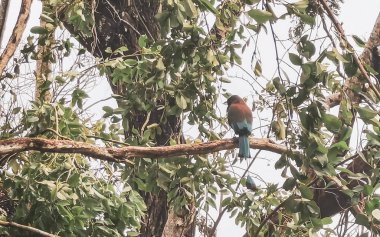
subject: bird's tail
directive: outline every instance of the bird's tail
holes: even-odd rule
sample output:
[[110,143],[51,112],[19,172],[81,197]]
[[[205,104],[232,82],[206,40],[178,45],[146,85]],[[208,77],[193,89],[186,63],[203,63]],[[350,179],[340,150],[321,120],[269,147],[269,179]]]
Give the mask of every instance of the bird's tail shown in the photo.
[[250,158],[250,150],[248,136],[244,135],[240,135],[239,138],[239,152],[238,156],[244,158]]

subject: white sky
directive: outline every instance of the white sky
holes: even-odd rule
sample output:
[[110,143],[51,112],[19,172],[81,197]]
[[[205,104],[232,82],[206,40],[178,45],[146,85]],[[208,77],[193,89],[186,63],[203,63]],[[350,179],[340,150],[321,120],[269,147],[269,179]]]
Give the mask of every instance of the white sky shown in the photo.
[[[380,0],[346,0],[342,7],[339,19],[343,23],[343,27],[347,35],[354,34],[366,40],[368,38],[374,23],[380,11]],[[262,156],[268,157],[270,161],[263,159],[256,160],[254,167],[251,168],[251,171],[261,176],[268,182],[277,183],[279,179],[279,171],[276,171],[273,166],[276,156],[264,152]],[[270,38],[260,45],[262,55],[264,76],[272,77],[275,71],[274,54],[272,40]],[[235,223],[228,218],[229,214],[225,215],[218,227],[218,237],[237,236],[242,236],[245,232],[244,230],[235,225]],[[1,43],[1,48],[4,47],[16,21],[21,0],[11,0],[10,13],[7,18],[8,22],[4,36],[5,40]],[[248,97],[251,102],[253,93],[250,87],[246,84],[242,82],[234,82],[227,87],[230,93]],[[90,95],[92,101],[96,101],[108,97],[110,93],[107,84],[104,80],[99,80],[99,89],[95,89]],[[40,1],[34,1],[26,32],[28,32],[33,25],[39,25]],[[251,72],[250,65],[250,58],[243,58],[244,66],[247,71]],[[228,75],[247,77],[243,73],[232,70]],[[284,34],[287,34],[287,28],[284,28]],[[255,133],[254,136],[260,136],[260,133]],[[261,37],[265,37],[270,37],[265,35]],[[99,109],[105,104],[99,106]]]

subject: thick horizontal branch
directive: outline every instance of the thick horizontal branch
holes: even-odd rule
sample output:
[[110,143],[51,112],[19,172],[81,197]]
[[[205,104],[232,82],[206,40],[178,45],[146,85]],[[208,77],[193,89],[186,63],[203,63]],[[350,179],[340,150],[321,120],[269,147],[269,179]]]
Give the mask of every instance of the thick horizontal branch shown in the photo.
[[[207,154],[224,150],[233,149],[237,147],[237,139],[224,139],[210,142],[193,144],[182,144],[170,146],[154,147],[129,146],[117,148],[113,147],[100,147],[92,144],[67,140],[52,140],[40,138],[10,138],[12,139],[0,140],[0,156],[13,154],[25,151],[34,151],[58,153],[76,153],[103,160],[121,163],[127,162],[128,159],[137,158],[162,158],[193,155]],[[269,139],[250,138],[250,148],[265,150],[280,154],[287,152],[289,150],[285,146],[277,144]]]

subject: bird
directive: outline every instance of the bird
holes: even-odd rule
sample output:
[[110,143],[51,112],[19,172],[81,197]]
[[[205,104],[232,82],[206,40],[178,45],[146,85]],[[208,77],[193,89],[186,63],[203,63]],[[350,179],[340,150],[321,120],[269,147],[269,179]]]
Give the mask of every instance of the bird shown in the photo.
[[258,191],[258,188],[254,181],[254,180],[249,174],[246,179],[246,187],[250,190],[254,191]]
[[237,95],[233,95],[227,99],[227,114],[228,122],[231,127],[238,136],[239,134],[239,151],[238,156],[242,158],[250,158],[250,150],[248,137],[251,133],[252,129],[252,122],[253,118],[251,109],[247,105],[243,99]]

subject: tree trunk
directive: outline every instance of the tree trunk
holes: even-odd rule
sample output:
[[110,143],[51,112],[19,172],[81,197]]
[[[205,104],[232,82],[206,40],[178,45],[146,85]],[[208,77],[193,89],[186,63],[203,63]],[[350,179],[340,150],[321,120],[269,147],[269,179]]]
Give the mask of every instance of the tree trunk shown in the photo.
[[[106,58],[111,56],[105,52],[108,47],[114,50],[123,46],[127,46],[128,50],[125,54],[127,56],[139,51],[138,40],[141,35],[146,35],[150,41],[157,41],[160,37],[160,28],[158,23],[154,18],[161,6],[160,1],[154,0],[141,0],[137,1],[123,0],[100,0],[91,6],[95,21],[94,34],[96,38],[81,36],[80,32],[75,32],[75,30],[70,24],[65,24],[66,28],[72,33],[79,36],[79,42],[90,52],[97,57]],[[142,225],[140,236],[148,237],[152,236],[193,236],[193,224],[195,209],[193,205],[189,209],[193,211],[184,216],[179,216],[175,214],[168,208],[166,192],[162,190],[157,193],[140,193],[144,199],[147,207],[147,212],[142,221]],[[161,121],[163,110],[157,109],[162,105],[175,103],[174,99],[170,98],[166,100],[162,99],[155,101],[156,106],[149,114],[139,111],[129,111],[124,119],[128,124],[128,128],[125,132],[126,137],[130,136],[133,129],[137,129],[139,132],[151,124],[155,123],[160,124],[162,133],[156,136],[155,140],[156,146],[161,146],[168,145],[169,139],[174,139],[180,142],[183,141],[181,131],[181,121],[179,117],[173,116],[168,116],[166,122]],[[128,95],[128,89],[120,85],[111,83],[112,78],[108,78],[114,94],[123,95]]]

